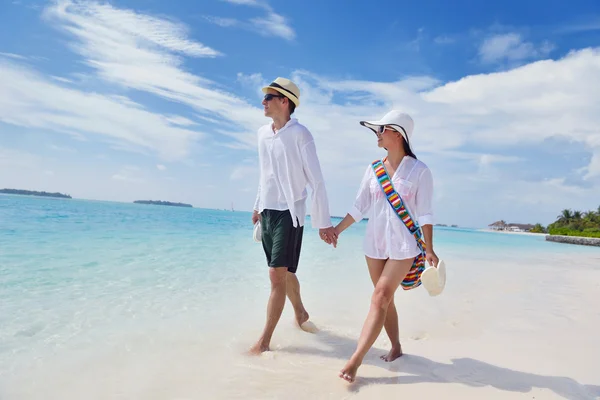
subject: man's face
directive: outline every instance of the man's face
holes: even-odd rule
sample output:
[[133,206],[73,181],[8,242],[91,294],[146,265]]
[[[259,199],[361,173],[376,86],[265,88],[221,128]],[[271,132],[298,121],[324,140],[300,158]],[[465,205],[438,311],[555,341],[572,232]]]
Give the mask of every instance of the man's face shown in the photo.
[[[287,99],[282,94],[277,91],[273,89],[267,89],[266,98],[262,102],[264,109],[264,115],[268,117],[272,117],[282,115],[287,107]],[[267,100],[269,95],[275,96]]]

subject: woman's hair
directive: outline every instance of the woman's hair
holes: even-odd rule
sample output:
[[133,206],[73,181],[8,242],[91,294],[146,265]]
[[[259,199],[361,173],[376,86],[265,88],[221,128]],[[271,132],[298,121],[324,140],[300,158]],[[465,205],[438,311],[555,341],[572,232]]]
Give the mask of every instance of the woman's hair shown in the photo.
[[403,146],[404,150],[406,154],[416,159],[417,159],[416,155],[414,154],[410,148],[410,147],[407,142],[404,138],[403,135],[400,134],[401,140],[402,138]]

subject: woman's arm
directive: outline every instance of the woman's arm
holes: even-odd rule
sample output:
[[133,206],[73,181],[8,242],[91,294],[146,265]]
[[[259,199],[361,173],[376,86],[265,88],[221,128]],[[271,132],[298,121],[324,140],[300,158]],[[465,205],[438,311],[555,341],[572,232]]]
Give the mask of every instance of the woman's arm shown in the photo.
[[426,243],[426,259],[429,265],[437,267],[439,260],[434,250],[433,245],[433,225],[429,224],[422,226],[424,236],[424,239]]
[[353,205],[351,209],[344,218],[335,228],[337,235],[338,235],[356,222],[360,221],[371,206],[370,182],[372,174],[370,165],[365,172],[358,191]]
[[352,225],[355,221],[351,214],[348,213],[345,217],[339,224],[335,226],[335,229],[338,236],[345,230]]
[[426,259],[429,265],[437,267],[437,264],[439,260],[434,250],[433,235],[433,178],[430,169],[425,169],[421,174],[418,185],[416,197],[417,219],[422,229],[426,246]]

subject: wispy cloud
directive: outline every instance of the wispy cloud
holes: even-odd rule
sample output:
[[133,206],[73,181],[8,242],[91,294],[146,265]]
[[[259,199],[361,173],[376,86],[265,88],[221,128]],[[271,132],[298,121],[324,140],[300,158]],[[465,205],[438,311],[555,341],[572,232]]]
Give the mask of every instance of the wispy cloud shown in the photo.
[[0,121],[11,124],[30,128],[47,129],[71,135],[90,137],[136,148],[149,149],[168,159],[184,158],[189,152],[189,143],[202,137],[201,133],[180,128],[171,124],[166,116],[148,111],[138,104],[132,105],[118,100],[111,96],[71,89],[62,86],[26,67],[0,61],[0,90],[3,94],[0,98]]
[[0,52],[0,57],[5,57],[20,60],[25,60],[28,58],[25,56],[21,55],[12,53]]
[[504,34],[497,34],[486,38],[481,45],[479,49],[479,54],[480,58],[483,63],[494,63],[507,61],[512,62],[542,58],[548,56],[554,48],[554,45],[547,41],[538,46],[530,42],[524,41],[521,35],[517,33],[506,33]]
[[75,2],[68,0],[58,0],[55,4],[47,8],[45,13],[46,17],[52,20],[61,20],[65,29],[73,34],[84,34],[83,28],[89,41],[98,45],[108,46],[114,52],[113,57],[128,57],[123,51],[128,45],[135,45],[144,49],[156,47],[169,51],[195,57],[215,57],[221,54],[217,51],[203,44],[187,39],[187,27],[182,24],[155,17],[137,13],[131,10],[113,8],[110,4],[102,4],[94,2]]
[[442,35],[434,38],[434,43],[435,43],[439,45],[447,45],[456,43],[456,38],[446,35]]
[[254,31],[264,36],[270,36],[279,37],[290,41],[295,39],[296,35],[287,18],[282,15],[277,13],[266,1],[248,0],[221,0],[226,2],[238,5],[250,6],[264,10],[266,15],[249,19],[249,21],[242,21],[234,19],[209,16],[205,17],[208,21],[222,27],[240,27],[245,29]]
[[563,26],[558,29],[558,33],[562,34],[569,33],[591,32],[600,30],[600,16],[596,16],[583,21],[576,22],[568,24]]
[[224,18],[212,16],[204,16],[205,19],[210,22],[216,25],[223,27],[231,27],[236,26],[240,24],[240,21],[232,18]]

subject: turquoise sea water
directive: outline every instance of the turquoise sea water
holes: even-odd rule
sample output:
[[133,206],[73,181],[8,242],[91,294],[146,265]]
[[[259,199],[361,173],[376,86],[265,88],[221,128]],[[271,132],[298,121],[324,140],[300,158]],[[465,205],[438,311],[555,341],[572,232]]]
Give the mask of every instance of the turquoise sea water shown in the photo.
[[[127,334],[143,332],[147,340],[152,340],[153,332],[174,327],[234,338],[243,337],[247,325],[256,331],[262,325],[269,284],[262,248],[251,240],[250,213],[93,201],[55,199],[0,195],[0,389],[27,368],[52,368],[51,357],[73,355],[106,345],[122,345]],[[342,235],[338,249],[329,248],[319,240],[316,231],[307,225],[299,274],[310,311],[331,292],[343,294],[355,290],[368,290],[369,284],[362,257],[361,244],[366,222],[362,221]],[[575,260],[578,255],[600,257],[600,249],[545,242],[543,236],[498,234],[473,230],[436,227],[434,236],[437,254],[448,259],[492,260],[499,262],[541,258],[550,261],[557,255]],[[455,269],[453,280],[465,270]]]

